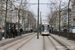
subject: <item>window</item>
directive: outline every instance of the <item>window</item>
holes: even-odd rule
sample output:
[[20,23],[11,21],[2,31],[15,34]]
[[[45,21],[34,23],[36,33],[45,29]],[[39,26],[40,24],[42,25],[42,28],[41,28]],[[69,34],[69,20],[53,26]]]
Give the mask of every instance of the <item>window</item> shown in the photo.
[[65,11],[64,10],[63,15],[66,15],[67,13],[67,11]]
[[3,21],[2,23],[3,27],[5,24]]
[[9,21],[9,18],[7,18],[7,21]]
[[67,20],[67,18],[63,18],[63,20]]
[[1,10],[3,11],[1,12],[5,14],[7,12],[5,10]]
[[62,17],[68,17],[66,15]]
[[0,4],[1,4],[1,0],[0,0]]
[[11,18],[8,19],[11,21]]
[[63,24],[66,25],[66,23]]
[[7,1],[5,0],[1,0],[5,2]]
[[5,20],[5,18],[6,17],[2,16],[2,20]]
[[6,6],[7,5],[3,4],[3,7],[6,8]]
[[66,22],[66,20],[63,21]]

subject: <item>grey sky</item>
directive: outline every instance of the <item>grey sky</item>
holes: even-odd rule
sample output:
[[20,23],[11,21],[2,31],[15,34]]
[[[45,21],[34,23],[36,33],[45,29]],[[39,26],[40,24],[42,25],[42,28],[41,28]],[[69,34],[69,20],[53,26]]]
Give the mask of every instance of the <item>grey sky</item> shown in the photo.
[[[46,19],[47,20],[46,16],[47,16],[50,11],[49,7],[47,6],[49,5],[40,5],[40,12],[41,10],[43,20]],[[37,7],[39,6],[35,5],[30,5],[30,10],[34,12],[33,13],[37,16]],[[40,3],[49,3],[50,1],[54,1],[55,3],[55,0],[40,0]],[[29,3],[38,3],[38,0],[30,0]],[[68,2],[68,0],[61,0],[64,2]],[[56,1],[60,2],[58,0]]]
[[[41,16],[44,20],[46,18],[47,14],[48,12],[49,14],[49,9],[47,5],[40,5]],[[37,7],[39,6],[35,5],[30,5],[30,8],[33,12],[33,14],[34,12],[37,17]],[[49,3],[49,1],[47,0],[40,0],[40,3]],[[30,0],[30,3],[38,3],[38,0]]]
[[[47,14],[49,11],[49,9],[47,5],[40,5],[40,10],[42,13],[42,15],[47,15]],[[32,5],[31,4],[30,9],[32,9],[32,10],[37,16],[37,5]],[[40,3],[49,3],[51,2],[49,1],[54,1],[56,0],[52,0],[48,1],[50,0],[40,0]],[[30,0],[29,3],[38,3],[38,0]],[[69,0],[62,0],[63,2],[67,2]]]
[[[42,15],[46,15],[49,10],[50,9],[46,6],[48,5],[40,5],[40,10],[42,13]],[[37,5],[31,5],[30,7],[35,14],[36,16],[37,14]],[[40,0],[40,3],[48,3],[48,0]],[[31,0],[30,1],[30,3],[37,3],[39,1],[37,0],[33,0],[35,1]]]

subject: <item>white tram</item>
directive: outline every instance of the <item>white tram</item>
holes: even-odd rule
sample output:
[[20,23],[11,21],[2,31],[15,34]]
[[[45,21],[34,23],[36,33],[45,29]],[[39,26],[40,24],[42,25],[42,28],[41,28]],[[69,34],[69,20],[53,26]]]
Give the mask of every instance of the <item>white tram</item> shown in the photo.
[[49,30],[49,25],[43,25],[43,30],[42,35],[48,35],[46,36],[50,35]]

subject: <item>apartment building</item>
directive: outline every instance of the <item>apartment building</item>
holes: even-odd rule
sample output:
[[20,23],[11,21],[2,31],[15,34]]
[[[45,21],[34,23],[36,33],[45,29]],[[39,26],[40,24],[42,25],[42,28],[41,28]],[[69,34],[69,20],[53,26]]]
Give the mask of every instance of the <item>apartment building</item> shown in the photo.
[[15,24],[15,29],[18,29],[18,8],[14,8],[12,12],[12,21],[13,27]]
[[59,11],[54,11],[56,12],[53,12],[52,16],[49,22],[50,27],[53,27],[54,30],[59,30]]
[[[55,11],[52,16],[52,26],[54,26],[54,29],[59,29],[58,25],[59,26],[59,16],[58,16],[59,13],[58,13],[58,11]],[[58,24],[57,24],[58,23]],[[58,28],[57,28],[58,27]]]
[[[67,9],[63,9],[61,12],[61,27],[62,29],[65,28],[67,29],[68,27],[68,9],[66,8]],[[71,9],[69,9],[69,23],[71,28],[71,19],[72,21],[71,16]]]
[[59,30],[59,11],[55,12],[58,14],[56,14],[56,18],[55,29],[58,30]]
[[75,29],[75,0],[72,0],[72,18],[71,16],[72,20],[72,26],[71,24],[72,28],[74,27]]
[[2,21],[1,16],[2,18],[1,12],[2,6],[1,8],[2,2],[2,0],[0,0],[0,29],[2,25],[1,26]]
[[12,12],[12,23],[18,23],[18,10],[19,9],[15,8],[14,9]]
[[[11,18],[12,20],[12,2],[13,1],[9,0],[7,4],[7,15],[6,22],[9,23],[13,22],[12,21]],[[5,17],[6,13],[6,0],[2,0],[2,10],[1,8],[2,12],[1,10],[2,16],[1,20],[2,18],[2,27],[5,27],[5,19],[6,15]],[[9,25],[10,28],[10,24]]]
[[[66,8],[65,10],[65,8],[61,10],[60,19],[60,29],[62,29],[66,28],[67,30],[68,26],[68,9]],[[55,11],[53,14],[53,17],[51,18],[53,21],[54,22],[50,21],[53,23],[54,29],[55,30],[59,30],[59,11]],[[69,20],[70,28],[72,23],[71,13],[71,9],[69,9],[69,13],[70,11],[69,16]]]

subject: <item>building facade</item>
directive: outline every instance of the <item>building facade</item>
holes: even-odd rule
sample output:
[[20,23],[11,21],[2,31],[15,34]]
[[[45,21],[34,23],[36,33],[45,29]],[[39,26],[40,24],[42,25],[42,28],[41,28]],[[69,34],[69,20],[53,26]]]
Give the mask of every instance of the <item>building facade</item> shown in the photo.
[[[67,8],[66,9],[62,9],[60,13],[60,29],[65,29],[65,28],[68,29],[68,9]],[[54,26],[54,30],[59,30],[59,11],[56,11],[53,13],[53,17],[51,18],[53,21],[50,22],[53,22],[51,23]],[[69,13],[69,24],[71,29],[71,24],[72,24],[72,18],[71,18],[71,9],[69,9],[69,11],[70,13]],[[53,24],[52,23],[53,23]]]
[[1,7],[2,3],[2,0],[0,0],[0,29],[2,25],[1,26],[2,21],[1,17],[2,17],[1,13],[2,5]]
[[72,18],[71,16],[72,20],[72,25],[71,26],[75,28],[75,0],[72,0]]
[[59,30],[59,11],[55,12],[57,13],[56,16],[56,21],[55,26],[56,30]]
[[[12,1],[10,0],[7,2],[7,18],[6,15],[6,0],[2,0],[2,9],[1,14],[2,12],[2,19],[1,17],[2,21],[2,27],[5,27],[5,18],[6,16],[6,21],[7,23],[11,23],[12,21]],[[10,26],[10,25],[9,24],[9,26]]]
[[[68,29],[68,9],[66,8],[67,9],[63,9],[61,12],[61,22],[60,20],[61,24],[61,29]],[[71,13],[71,9],[69,9],[69,24],[71,29],[71,23],[72,25],[71,21],[72,23]]]

